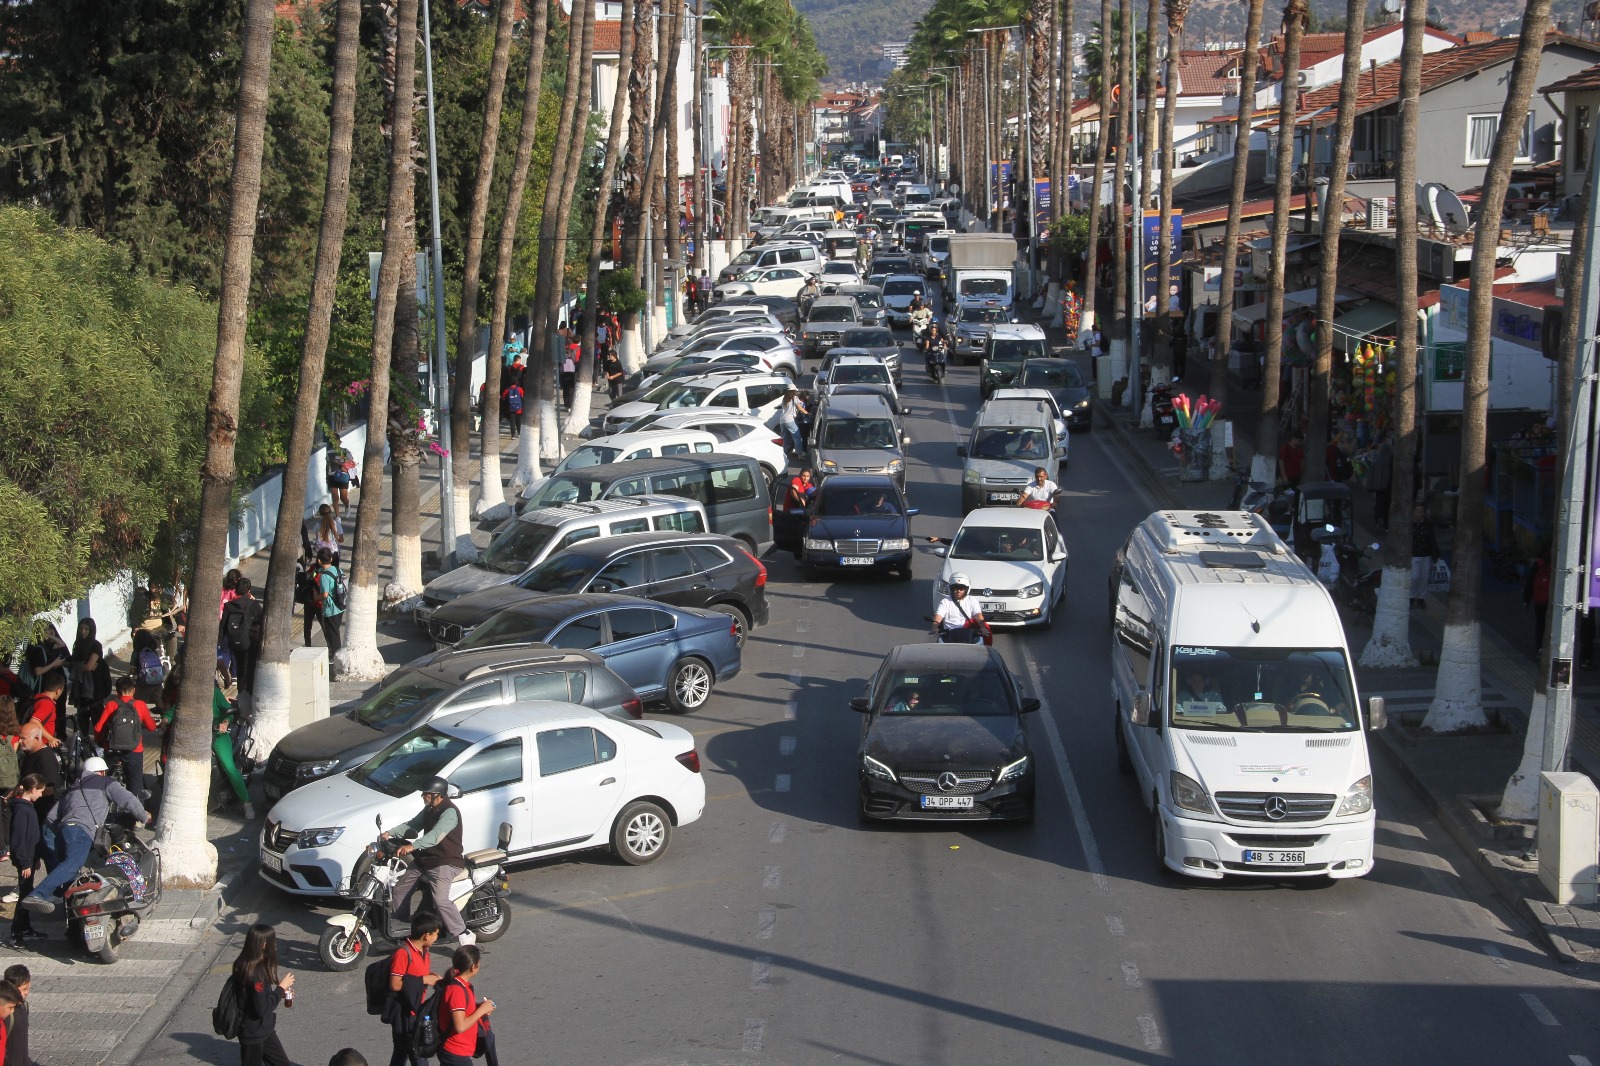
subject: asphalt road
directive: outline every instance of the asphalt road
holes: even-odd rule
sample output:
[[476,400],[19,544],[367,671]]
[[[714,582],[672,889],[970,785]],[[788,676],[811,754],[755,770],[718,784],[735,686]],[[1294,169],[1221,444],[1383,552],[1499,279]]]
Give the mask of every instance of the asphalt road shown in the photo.
[[[937,557],[921,555],[913,583],[877,579],[805,584],[787,555],[770,558],[772,623],[752,635],[742,674],[687,723],[698,734],[711,801],[704,819],[682,830],[661,862],[635,870],[598,853],[518,869],[513,876],[514,928],[487,952],[479,987],[502,1006],[494,1018],[504,1063],[710,1064],[1225,1063],[1500,1063],[1573,1066],[1600,1064],[1600,1013],[1592,983],[1557,968],[1499,908],[1407,789],[1379,764],[1380,860],[1369,878],[1328,884],[1188,882],[1160,870],[1151,850],[1151,821],[1115,764],[1110,728],[1104,578],[1115,546],[1150,509],[1106,435],[1075,434],[1062,523],[1071,554],[1067,603],[1052,632],[997,639],[1013,669],[1045,703],[1032,735],[1040,763],[1038,821],[1031,827],[858,826],[853,759],[861,719],[846,706],[881,655],[898,643],[923,641]],[[278,926],[286,966],[299,975],[297,1007],[279,1025],[295,1061],[317,1065],[346,1043],[386,1062],[388,1030],[364,1014],[360,975],[321,973],[314,946],[329,911],[268,893],[259,917]],[[907,372],[915,535],[954,533],[960,510],[954,427],[968,423],[977,401],[974,369],[954,368],[940,390],[912,363]],[[210,1034],[209,1011],[231,950],[140,1060],[235,1063],[237,1052]]]

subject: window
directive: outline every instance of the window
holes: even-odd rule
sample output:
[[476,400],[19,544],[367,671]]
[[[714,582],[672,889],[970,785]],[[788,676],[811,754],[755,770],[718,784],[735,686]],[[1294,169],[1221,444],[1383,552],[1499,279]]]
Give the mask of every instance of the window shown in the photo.
[[773,383],[762,385],[752,385],[747,388],[748,407],[753,408],[760,408],[781,400],[787,390],[791,386],[786,383]]
[[[619,642],[649,636],[664,629],[671,629],[670,620],[665,617],[663,612],[647,608],[621,608],[608,612],[611,628],[611,643]],[[665,625],[659,624],[664,620],[669,623]]]
[[643,585],[649,581],[647,553],[641,551],[624,556],[606,565],[589,584],[587,592],[614,592]]
[[451,712],[501,703],[504,699],[502,687],[499,681],[490,681],[464,689],[455,699],[448,701],[447,709]]
[[[1486,165],[1491,155],[1498,130],[1500,116],[1496,114],[1468,116],[1466,158],[1467,165]],[[1528,162],[1532,161],[1532,139],[1534,124],[1534,113],[1530,111],[1522,129],[1515,162]]]
[[539,761],[540,777],[546,777],[591,765],[597,762],[594,730],[586,726],[542,731],[537,734],[536,742]]
[[1117,646],[1135,681],[1142,688],[1147,687],[1149,682],[1155,636],[1147,601],[1124,569],[1120,575],[1114,624],[1117,638]]
[[688,454],[690,451],[690,445],[686,443],[678,443],[676,444],[668,444],[661,447],[660,456],[667,457]]
[[603,763],[614,759],[617,752],[616,742],[602,732],[595,730],[595,740],[597,761]]
[[659,516],[654,519],[654,528],[659,531],[667,530],[681,532],[705,532],[705,527],[700,515],[696,512],[690,511],[683,511]]
[[705,406],[724,408],[735,408],[740,406],[738,388],[728,388],[715,395]]
[[635,478],[616,482],[608,495],[620,497],[627,497],[643,495],[650,491],[646,482],[643,478]]
[[698,454],[705,454],[715,451],[715,444],[701,441],[694,444],[693,451]]
[[1584,172],[1589,167],[1587,141],[1590,134],[1591,110],[1588,105],[1576,105],[1573,109],[1571,122],[1568,148],[1569,170],[1573,172]]
[[688,551],[681,547],[668,547],[654,553],[654,581],[659,582],[692,576],[698,571]]
[[569,680],[575,674],[564,670],[554,670],[536,673],[520,675],[513,680],[517,701],[540,700],[550,700],[565,701],[572,698]]
[[649,523],[647,519],[640,518],[628,520],[621,520],[613,523],[609,535],[616,536],[649,531]]
[[515,784],[521,781],[523,776],[523,740],[519,737],[492,744],[467,760],[451,774],[451,783],[459,787],[464,794]]
[[599,613],[574,620],[563,627],[548,640],[556,648],[582,650],[593,649],[602,643],[602,617]]
[[748,467],[742,465],[715,468],[710,473],[712,504],[720,504],[754,498],[756,494],[754,479]]
[[693,557],[699,571],[708,572],[728,563],[729,559],[720,549],[707,545],[691,545],[688,549]]
[[703,470],[680,474],[664,474],[652,476],[650,483],[650,492],[657,494],[675,496],[700,502],[704,504],[709,502],[706,485],[706,478]]
[[599,531],[597,525],[573,530],[567,533],[556,546],[555,550],[561,550],[581,541],[598,537]]

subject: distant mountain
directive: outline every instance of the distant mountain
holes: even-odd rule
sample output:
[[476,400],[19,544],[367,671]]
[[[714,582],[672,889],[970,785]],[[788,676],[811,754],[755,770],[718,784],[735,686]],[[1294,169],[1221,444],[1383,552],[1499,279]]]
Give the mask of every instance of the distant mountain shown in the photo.
[[878,81],[887,74],[882,55],[883,43],[906,42],[918,21],[931,5],[932,0],[795,0],[795,8],[810,20],[818,44],[828,61],[830,82]]

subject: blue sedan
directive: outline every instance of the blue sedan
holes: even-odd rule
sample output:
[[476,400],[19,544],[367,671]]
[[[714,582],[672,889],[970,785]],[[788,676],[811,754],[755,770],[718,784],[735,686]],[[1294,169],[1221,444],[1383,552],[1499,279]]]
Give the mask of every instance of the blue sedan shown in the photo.
[[507,655],[515,655],[515,645],[537,642],[563,648],[594,651],[646,701],[662,701],[679,714],[699,710],[708,700],[716,684],[737,676],[742,664],[736,625],[726,613],[668,605],[639,597],[594,593],[543,597],[502,610],[473,630],[457,648],[507,646]]

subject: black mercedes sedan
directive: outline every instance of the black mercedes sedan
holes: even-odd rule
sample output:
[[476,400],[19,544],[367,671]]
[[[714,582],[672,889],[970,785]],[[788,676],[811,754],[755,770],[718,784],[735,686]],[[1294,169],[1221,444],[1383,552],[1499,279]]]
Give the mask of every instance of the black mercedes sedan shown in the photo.
[[[895,476],[887,474],[837,474],[826,478],[817,490],[803,516],[784,515],[784,520],[798,526],[789,537],[798,534],[798,558],[809,581],[821,573],[893,571],[903,581],[912,578],[912,553],[909,523],[919,510],[907,506],[905,496]],[[775,527],[775,542],[780,531]]]
[[1039,699],[1025,696],[997,650],[984,645],[906,644],[892,650],[867,684],[867,695],[851,700],[852,709],[864,715],[858,758],[860,813],[863,820],[1032,820],[1035,807],[1035,771],[1024,716],[1040,709]]

